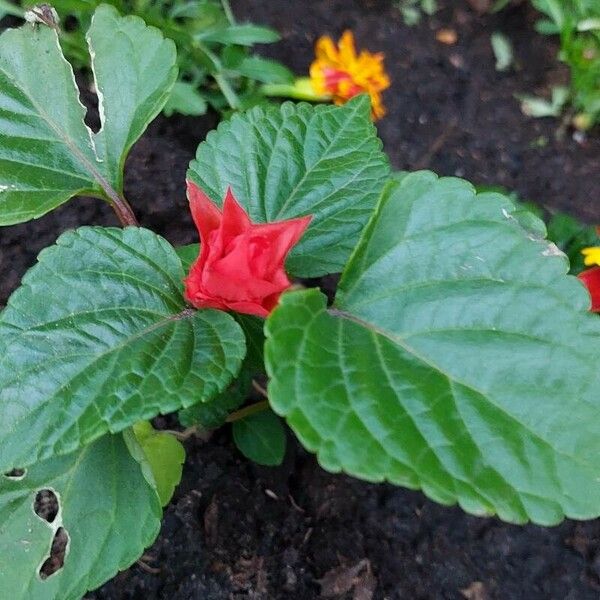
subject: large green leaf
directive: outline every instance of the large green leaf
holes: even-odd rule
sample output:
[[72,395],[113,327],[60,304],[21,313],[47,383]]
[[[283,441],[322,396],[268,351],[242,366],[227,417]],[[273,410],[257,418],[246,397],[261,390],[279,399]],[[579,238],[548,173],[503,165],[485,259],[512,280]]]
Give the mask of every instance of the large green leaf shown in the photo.
[[225,388],[239,369],[245,350],[244,334],[230,314],[211,310],[195,311],[186,307],[182,295],[183,268],[174,250],[165,240],[145,229],[84,227],[61,236],[56,245],[40,253],[38,264],[27,273],[20,288],[11,296],[0,320],[0,471],[24,466],[53,455],[67,453],[109,431],[117,432],[143,419],[209,400]]
[[566,274],[569,264],[555,246],[534,235],[531,219],[525,220],[508,199],[498,194],[475,194],[473,188],[461,179],[437,179],[432,173],[416,173],[389,185],[341,280],[333,309],[327,309],[325,297],[316,290],[288,293],[267,322],[266,364],[271,378],[268,394],[275,411],[286,417],[304,445],[316,453],[326,470],[346,472],[371,481],[387,481],[422,490],[440,503],[455,503],[475,514],[497,513],[504,521],[556,524],[564,517],[589,518],[600,516],[600,319],[587,312],[591,302],[581,283]]
[[85,110],[79,101],[72,69],[62,56],[56,32],[45,26],[24,25],[21,29],[9,29],[0,36],[0,169],[0,226],[20,222],[41,216],[78,193],[100,193],[100,165],[95,155],[90,131],[83,122]]
[[40,217],[78,193],[110,198],[122,189],[122,167],[127,151],[166,102],[176,75],[174,44],[164,40],[158,30],[146,27],[139,18],[120,18],[113,7],[101,5],[96,12],[89,40],[99,95],[102,130],[94,136],[84,123],[85,108],[80,103],[72,69],[62,55],[56,31],[46,26],[25,24],[21,28],[7,30],[0,37],[0,205],[0,226]]
[[[139,465],[129,452],[121,435],[108,435],[74,453],[42,462],[30,468],[22,479],[10,479],[0,474],[0,588],[3,598],[14,600],[79,600],[85,592],[100,585],[134,562],[155,538],[160,528],[161,510],[157,492],[143,476]],[[49,556],[53,537],[62,526],[69,539],[63,568],[44,580],[39,575],[40,567]],[[58,500],[59,512],[50,523],[33,511],[36,497],[41,490],[51,490]]]
[[279,107],[258,107],[221,124],[198,148],[196,159],[190,165],[188,177],[201,187],[215,202],[221,204],[229,185],[255,222],[268,222],[312,214],[313,219],[308,230],[290,256],[286,267],[296,276],[316,276],[341,271],[375,205],[388,173],[388,163],[370,119],[370,103],[368,98],[361,96],[341,107],[286,103]]
[[109,180],[118,191],[122,191],[123,167],[127,153],[149,124],[159,113],[167,101],[177,77],[175,44],[170,40],[164,39],[161,32],[153,27],[147,27],[142,19],[134,16],[120,17],[115,9],[103,4],[96,10],[87,36],[98,95],[102,128],[95,138],[98,154],[102,159]]

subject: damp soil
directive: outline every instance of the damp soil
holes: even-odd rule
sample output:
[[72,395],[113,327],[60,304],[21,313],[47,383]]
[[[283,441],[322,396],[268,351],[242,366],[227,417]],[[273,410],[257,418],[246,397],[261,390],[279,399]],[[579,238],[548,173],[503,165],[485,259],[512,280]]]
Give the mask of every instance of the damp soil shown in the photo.
[[[161,535],[140,562],[85,598],[92,600],[130,600],[315,599],[323,596],[360,599],[581,600],[600,599],[600,521],[581,523],[569,521],[553,528],[511,526],[492,518],[470,517],[457,508],[438,506],[419,493],[326,473],[291,439],[284,465],[270,470],[248,463],[233,447],[226,428],[205,441],[192,439],[185,443],[188,456],[181,485],[165,513]],[[349,0],[289,2],[238,0],[233,7],[240,17],[272,25],[284,35],[281,42],[264,50],[301,73],[307,71],[315,38],[325,32],[337,35],[347,27],[355,32],[360,45],[385,51],[393,85],[385,99],[390,113],[377,126],[394,166],[399,169],[431,168],[441,174],[463,176],[476,183],[506,186],[551,211],[563,210],[592,223],[600,223],[600,131],[593,132],[585,139],[575,138],[554,119],[534,120],[522,115],[514,93],[548,93],[552,86],[565,81],[566,73],[556,62],[556,42],[533,33],[534,14],[525,3],[494,16],[476,14],[467,1],[441,2],[442,11],[410,29],[390,2]],[[158,119],[134,149],[127,165],[126,193],[142,224],[166,236],[174,244],[192,243],[196,237],[186,205],[183,183],[187,164],[216,117]],[[94,200],[78,199],[34,223],[2,229],[0,235],[0,306],[39,252],[66,229],[85,224],[117,225],[108,207]],[[493,31],[503,31],[514,43],[517,66],[507,73],[496,73],[489,38]],[[436,42],[436,30],[451,27],[459,38],[453,45]]]

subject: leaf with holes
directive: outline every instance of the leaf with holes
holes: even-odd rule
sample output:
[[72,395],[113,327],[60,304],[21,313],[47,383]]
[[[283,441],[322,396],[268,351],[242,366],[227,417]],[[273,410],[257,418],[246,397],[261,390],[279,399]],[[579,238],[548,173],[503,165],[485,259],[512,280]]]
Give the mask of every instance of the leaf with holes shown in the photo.
[[84,123],[85,110],[80,102],[72,68],[62,55],[56,30],[39,24],[26,24],[18,29],[9,29],[0,36],[0,154],[0,225],[18,223],[42,216],[77,194],[85,194],[112,199],[122,189],[122,169],[126,154],[167,100],[176,77],[174,43],[163,38],[158,30],[145,26],[142,20],[134,17],[120,18],[113,7],[103,5],[97,9],[88,38],[96,80],[102,128],[95,136]]
[[151,423],[147,421],[140,421],[133,426],[133,431],[151,471],[162,506],[166,506],[170,501],[177,486],[181,480],[183,464],[186,456],[184,447],[178,439],[170,432],[155,430]]
[[333,309],[327,309],[325,297],[316,290],[288,293],[267,322],[266,364],[271,380],[268,394],[274,410],[285,418],[307,448],[317,453],[320,463],[331,472],[343,471],[370,481],[387,481],[422,490],[432,499],[445,504],[459,503],[468,513],[497,514],[506,521],[556,524],[565,516],[581,519],[600,516],[600,396],[600,319],[589,313],[590,299],[580,282],[567,275],[568,262],[555,246],[533,235],[534,227],[523,228],[509,199],[493,193],[476,195],[471,185],[459,179],[438,179],[431,173],[415,173],[390,184],[343,275]]
[[285,431],[278,416],[271,411],[267,410],[246,417],[233,423],[232,427],[234,441],[239,450],[248,458],[259,464],[267,466],[276,466],[281,464],[285,455],[286,443]]
[[146,229],[85,227],[63,234],[55,245],[41,252],[37,265],[30,270],[0,316],[0,472],[24,466],[54,455],[68,453],[106,433],[120,431],[140,420],[209,400],[222,391],[237,373],[245,353],[244,333],[231,315],[213,310],[193,311],[185,306],[182,294],[184,272],[176,252],[164,239]]
[[161,508],[156,491],[143,476],[139,465],[131,455],[121,435],[108,435],[72,454],[47,460],[28,469],[22,478],[8,478],[0,474],[0,585],[3,598],[14,600],[79,600],[85,592],[97,587],[133,563],[154,540],[160,528]]
[[175,44],[170,40],[164,39],[161,32],[153,27],[147,27],[139,17],[120,17],[114,8],[104,5],[96,10],[87,37],[99,101],[99,109],[102,127],[94,139],[98,155],[104,166],[109,182],[121,193],[123,182],[123,168],[126,156],[132,146],[142,134],[148,125],[159,113],[169,98],[177,76]]
[[232,187],[236,197],[245,208],[254,222],[268,222],[312,214],[313,219],[309,228],[292,252],[286,265],[293,275],[311,277],[341,271],[374,207],[389,172],[388,162],[370,118],[370,100],[362,95],[341,107],[286,103],[280,107],[258,107],[221,124],[198,148],[196,158],[190,165],[188,177],[203,189],[215,203],[221,204],[228,186]]

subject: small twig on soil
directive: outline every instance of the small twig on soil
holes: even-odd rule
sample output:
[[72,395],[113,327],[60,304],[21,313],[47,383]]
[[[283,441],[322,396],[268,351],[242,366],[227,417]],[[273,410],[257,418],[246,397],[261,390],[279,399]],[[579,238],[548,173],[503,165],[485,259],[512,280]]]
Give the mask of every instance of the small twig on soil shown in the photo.
[[252,383],[253,388],[260,394],[265,398],[268,398],[268,393],[266,389],[262,386],[255,380],[253,380]]
[[191,426],[182,431],[172,430],[164,430],[164,433],[168,433],[176,437],[179,441],[183,442],[187,440],[191,437],[199,433],[197,426]]
[[432,159],[443,147],[453,132],[457,125],[457,120],[452,120],[441,133],[432,143],[425,154],[413,165],[413,170],[419,170],[427,168],[429,166]]
[[152,557],[147,555],[143,555],[139,560],[138,558],[137,564],[141,569],[148,573],[156,575],[161,573],[161,568],[152,567],[144,561],[151,560],[156,560]]
[[231,423],[245,418],[252,415],[266,410],[269,406],[268,400],[264,400],[259,402],[245,407],[239,410],[232,413],[227,417],[226,422]]

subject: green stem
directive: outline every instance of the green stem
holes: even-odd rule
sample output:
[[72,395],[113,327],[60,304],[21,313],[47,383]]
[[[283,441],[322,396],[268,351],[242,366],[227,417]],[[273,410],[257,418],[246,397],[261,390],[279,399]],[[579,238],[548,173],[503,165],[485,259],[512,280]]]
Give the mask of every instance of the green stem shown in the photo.
[[193,41],[197,46],[212,62],[217,72],[212,75],[224,96],[231,109],[236,110],[240,109],[240,102],[238,96],[222,73],[223,68],[222,64],[217,55],[213,52],[203,43],[196,39]]
[[297,78],[293,83],[275,84],[264,84],[258,89],[264,96],[271,97],[281,97],[314,102],[326,102],[331,100],[331,96],[315,92],[309,78]]
[[237,95],[225,77],[220,73],[214,74],[214,78],[222,92],[230,107],[234,110],[240,109],[240,104],[239,99]]
[[232,11],[231,6],[229,0],[221,0],[221,5],[222,3],[223,10],[227,18],[231,25],[235,25],[236,21]]

